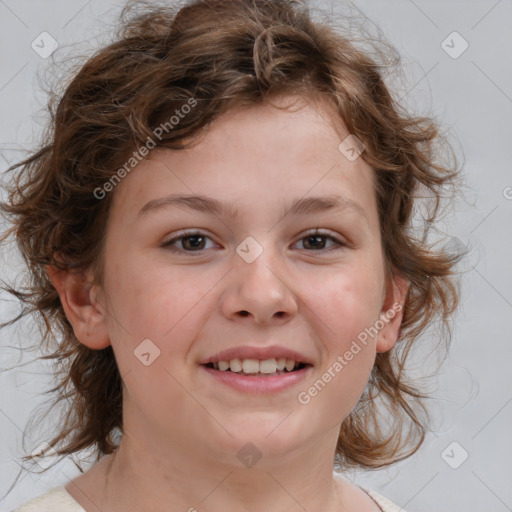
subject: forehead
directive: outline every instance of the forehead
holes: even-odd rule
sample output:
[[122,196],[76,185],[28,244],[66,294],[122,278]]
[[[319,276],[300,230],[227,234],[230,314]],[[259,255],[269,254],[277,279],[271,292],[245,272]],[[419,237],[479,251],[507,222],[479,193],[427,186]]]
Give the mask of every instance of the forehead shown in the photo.
[[[373,179],[373,171],[361,157],[351,162],[340,150],[339,145],[349,134],[340,118],[333,123],[333,112],[316,103],[308,103],[295,99],[296,103],[287,110],[264,104],[230,110],[208,126],[199,142],[185,150],[154,149],[117,187],[114,198],[115,208],[131,213],[140,211],[147,203],[170,194],[205,195],[236,204],[237,209],[244,211],[245,207],[269,208],[301,197],[339,194],[369,210],[375,207]],[[278,105],[290,104],[292,98],[285,98]]]

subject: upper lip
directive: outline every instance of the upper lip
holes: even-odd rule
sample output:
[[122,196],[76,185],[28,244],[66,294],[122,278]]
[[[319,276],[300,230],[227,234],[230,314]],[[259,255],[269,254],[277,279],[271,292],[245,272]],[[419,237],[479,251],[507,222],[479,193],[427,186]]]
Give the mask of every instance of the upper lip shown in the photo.
[[240,346],[235,347],[221,351],[209,357],[202,360],[199,364],[204,365],[210,363],[221,361],[229,361],[233,359],[256,359],[260,360],[284,358],[293,360],[299,363],[312,364],[311,360],[306,356],[296,351],[281,346],[273,345],[272,346],[262,347]]

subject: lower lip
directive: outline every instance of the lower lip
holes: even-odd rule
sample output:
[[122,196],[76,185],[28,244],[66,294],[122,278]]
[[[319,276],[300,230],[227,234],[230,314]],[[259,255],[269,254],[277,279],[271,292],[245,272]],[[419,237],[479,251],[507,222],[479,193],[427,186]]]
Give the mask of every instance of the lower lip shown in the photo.
[[275,392],[291,387],[301,382],[313,367],[307,366],[299,370],[279,375],[271,376],[246,376],[229,371],[224,371],[216,370],[207,366],[201,365],[202,368],[218,381],[233,388],[247,393],[260,394]]

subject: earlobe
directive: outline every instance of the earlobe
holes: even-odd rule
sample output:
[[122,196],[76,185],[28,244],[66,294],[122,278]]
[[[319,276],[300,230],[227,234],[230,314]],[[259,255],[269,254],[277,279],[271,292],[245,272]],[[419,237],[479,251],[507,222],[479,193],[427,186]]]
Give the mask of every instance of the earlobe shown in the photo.
[[376,346],[376,352],[381,353],[386,352],[392,349],[395,345],[398,339],[400,327],[402,323],[404,307],[410,285],[410,282],[400,274],[393,275],[392,281],[387,286],[386,292],[381,311],[381,320],[384,325],[378,335]]
[[97,350],[105,348],[110,345],[110,339],[108,333],[105,308],[98,301],[95,293],[96,289],[92,283],[90,271],[86,275],[60,270],[53,266],[47,265],[46,272],[59,295],[66,316],[73,328],[75,335],[80,342],[92,349]]

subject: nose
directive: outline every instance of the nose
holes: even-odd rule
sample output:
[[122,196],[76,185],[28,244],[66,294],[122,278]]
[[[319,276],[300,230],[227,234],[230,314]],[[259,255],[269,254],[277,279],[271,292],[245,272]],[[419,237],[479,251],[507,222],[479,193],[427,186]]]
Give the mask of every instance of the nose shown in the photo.
[[265,250],[254,262],[248,263],[240,259],[235,262],[235,267],[230,273],[224,294],[221,299],[221,310],[227,319],[248,322],[256,324],[275,323],[286,323],[296,316],[298,308],[298,302],[287,274],[280,266],[276,265],[275,258],[267,257]]

